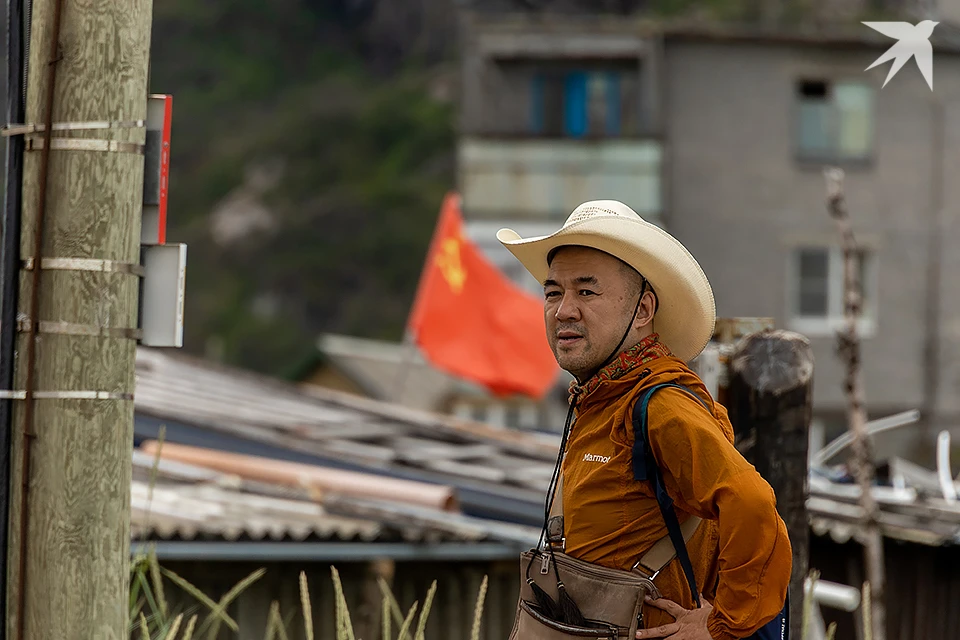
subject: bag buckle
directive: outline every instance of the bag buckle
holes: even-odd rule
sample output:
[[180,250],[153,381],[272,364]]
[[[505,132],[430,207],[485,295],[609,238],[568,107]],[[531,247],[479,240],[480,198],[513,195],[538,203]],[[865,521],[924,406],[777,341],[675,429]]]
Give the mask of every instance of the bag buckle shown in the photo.
[[548,545],[555,551],[565,552],[565,547],[564,524],[563,515],[551,517],[548,521],[547,526],[547,531],[546,540]]
[[631,569],[631,571],[640,573],[642,575],[652,581],[655,580],[662,570],[662,568],[651,572],[648,567],[642,564],[641,561],[637,561]]

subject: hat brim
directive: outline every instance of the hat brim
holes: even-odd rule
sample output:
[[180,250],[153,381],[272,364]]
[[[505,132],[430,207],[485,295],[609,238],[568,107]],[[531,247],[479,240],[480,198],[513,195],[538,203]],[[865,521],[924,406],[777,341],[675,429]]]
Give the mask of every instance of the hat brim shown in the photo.
[[655,329],[663,341],[678,358],[688,362],[700,354],[714,334],[716,320],[716,309],[713,291],[700,265],[681,243],[665,231],[649,222],[617,216],[596,216],[566,226],[553,234],[523,239],[512,229],[500,229],[496,237],[541,284],[548,274],[547,256],[552,250],[564,246],[580,246],[592,248],[613,255],[631,266],[646,278],[657,293],[659,306],[654,323]]

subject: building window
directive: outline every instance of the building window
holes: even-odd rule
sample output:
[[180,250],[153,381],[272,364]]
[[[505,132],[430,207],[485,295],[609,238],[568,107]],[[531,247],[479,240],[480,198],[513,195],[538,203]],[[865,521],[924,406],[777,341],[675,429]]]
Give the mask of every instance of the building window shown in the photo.
[[872,151],[872,113],[873,91],[869,85],[859,82],[832,82],[820,79],[803,79],[797,83],[798,118],[797,123],[797,151],[801,159],[838,161],[868,159]]
[[541,427],[540,420],[541,411],[539,406],[534,403],[530,402],[523,405],[521,409],[519,423],[520,428],[525,429],[536,429]]
[[[790,298],[790,325],[793,330],[815,336],[830,335],[844,326],[844,276],[843,255],[840,247],[808,246],[796,248],[791,255],[791,267],[788,271],[790,280],[788,290]],[[861,247],[857,262],[863,294],[863,300],[859,328],[862,334],[868,336],[874,334],[877,314],[876,267],[875,255]]]
[[520,427],[520,406],[516,404],[506,404],[504,407],[504,422],[505,426],[516,429]]
[[829,252],[824,249],[800,249],[798,257],[798,266],[799,278],[797,304],[798,317],[809,318],[821,318],[829,315]]
[[470,410],[470,415],[471,419],[477,422],[486,422],[488,413],[486,407],[482,404],[476,403],[478,404],[473,404]]
[[531,82],[531,101],[530,127],[532,132],[547,136],[576,138],[633,135],[639,131],[638,79],[636,70],[598,69],[551,69],[534,72]]

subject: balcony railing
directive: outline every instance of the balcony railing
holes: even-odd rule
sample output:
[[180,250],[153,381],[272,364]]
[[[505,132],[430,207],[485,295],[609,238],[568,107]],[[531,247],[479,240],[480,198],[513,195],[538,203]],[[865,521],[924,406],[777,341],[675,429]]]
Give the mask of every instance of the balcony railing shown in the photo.
[[661,146],[659,141],[650,139],[557,140],[537,139],[515,140],[467,136],[461,138],[458,153],[461,192],[465,213],[472,218],[490,217],[513,219],[563,219],[581,202],[596,199],[613,199],[625,202],[645,218],[655,222],[661,215]]

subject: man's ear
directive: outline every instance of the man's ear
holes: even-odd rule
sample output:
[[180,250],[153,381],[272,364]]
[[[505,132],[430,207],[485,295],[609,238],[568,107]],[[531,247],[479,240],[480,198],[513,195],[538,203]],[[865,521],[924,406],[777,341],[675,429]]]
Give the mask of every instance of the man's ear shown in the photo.
[[634,321],[634,328],[641,329],[653,322],[656,309],[656,298],[654,293],[650,291],[646,291],[640,301]]

